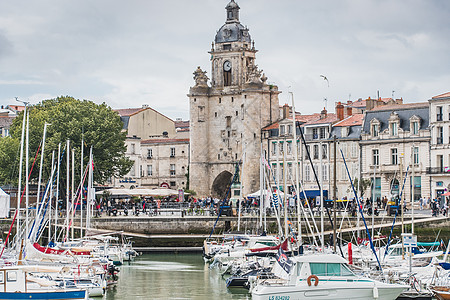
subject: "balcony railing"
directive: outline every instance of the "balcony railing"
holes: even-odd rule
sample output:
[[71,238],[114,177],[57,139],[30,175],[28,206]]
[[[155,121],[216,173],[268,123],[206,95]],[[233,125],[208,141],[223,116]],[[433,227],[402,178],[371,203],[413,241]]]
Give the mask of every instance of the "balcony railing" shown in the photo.
[[427,167],[427,174],[449,174],[450,176],[450,168],[448,167]]

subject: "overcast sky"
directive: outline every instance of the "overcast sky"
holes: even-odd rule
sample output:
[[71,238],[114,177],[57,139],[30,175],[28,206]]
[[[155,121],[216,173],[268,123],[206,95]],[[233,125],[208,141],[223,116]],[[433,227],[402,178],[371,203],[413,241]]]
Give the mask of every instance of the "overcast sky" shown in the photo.
[[[192,73],[198,65],[210,75],[211,69],[208,52],[216,32],[226,20],[225,7],[229,0],[148,0],[144,1],[78,0],[4,1],[0,1],[0,105],[15,104],[14,97],[35,103],[61,95],[67,95],[100,103],[105,102],[113,108],[139,107],[146,104],[172,118],[189,119],[188,90],[194,83]],[[280,105],[289,102],[288,86],[295,95],[296,110],[305,114],[319,112],[327,101],[327,109],[334,112],[334,102],[376,97],[379,90],[381,97],[402,97],[405,102],[425,101],[436,95],[450,91],[450,0],[355,0],[351,1],[329,0],[305,1],[289,0],[236,0],[240,7],[240,21],[248,28],[258,50],[257,63],[272,83],[277,84],[281,90]],[[329,85],[319,75],[326,75]]]

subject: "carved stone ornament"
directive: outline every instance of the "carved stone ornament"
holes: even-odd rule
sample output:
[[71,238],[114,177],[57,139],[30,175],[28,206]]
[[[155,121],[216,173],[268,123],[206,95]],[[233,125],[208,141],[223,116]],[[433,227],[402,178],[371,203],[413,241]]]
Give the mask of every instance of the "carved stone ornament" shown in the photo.
[[258,66],[253,64],[248,67],[248,78],[247,83],[261,83],[261,78],[262,70],[258,70]]
[[206,75],[206,71],[204,71],[199,67],[198,67],[193,74],[194,74],[195,86],[198,87],[208,87],[207,82],[209,79]]

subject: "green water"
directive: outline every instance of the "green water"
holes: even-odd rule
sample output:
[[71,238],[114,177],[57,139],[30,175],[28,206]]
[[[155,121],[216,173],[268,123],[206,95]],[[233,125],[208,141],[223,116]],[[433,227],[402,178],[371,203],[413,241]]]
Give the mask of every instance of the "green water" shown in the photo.
[[230,290],[226,288],[226,283],[216,271],[209,269],[209,265],[204,263],[201,254],[149,254],[138,257],[134,262],[124,264],[120,268],[119,280],[117,285],[108,289],[103,299],[113,300],[156,299],[251,299],[251,295],[244,289],[236,289]]

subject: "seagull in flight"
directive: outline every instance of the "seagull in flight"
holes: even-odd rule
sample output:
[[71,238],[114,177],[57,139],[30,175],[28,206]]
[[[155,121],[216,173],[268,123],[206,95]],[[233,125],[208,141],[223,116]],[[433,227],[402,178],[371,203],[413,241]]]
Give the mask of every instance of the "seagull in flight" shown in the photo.
[[319,76],[322,77],[326,82],[327,80],[327,84],[329,88],[329,82],[326,76],[322,75]]

